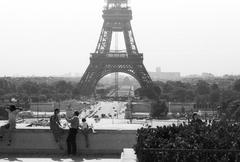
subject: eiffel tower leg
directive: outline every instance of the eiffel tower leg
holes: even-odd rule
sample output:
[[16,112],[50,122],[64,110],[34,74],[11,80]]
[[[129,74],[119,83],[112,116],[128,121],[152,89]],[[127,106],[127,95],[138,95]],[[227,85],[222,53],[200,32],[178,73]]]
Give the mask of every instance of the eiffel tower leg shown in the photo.
[[138,79],[141,86],[141,87],[146,88],[153,86],[153,83],[144,65],[142,64],[138,64],[133,66],[133,70],[137,78],[140,78]]
[[94,91],[96,85],[99,80],[106,75],[110,73],[119,72],[127,73],[135,78],[143,88],[148,88],[152,86],[153,86],[152,80],[151,79],[147,72],[146,68],[145,67],[142,63],[134,64],[128,64],[130,65],[124,64],[113,65],[109,64],[100,64],[90,63],[79,84],[80,85],[79,90],[80,94],[85,95],[91,95]]
[[80,83],[79,84],[79,93],[83,95],[87,95],[87,96],[92,94],[94,92],[95,86],[97,82],[99,77],[97,76],[101,75],[101,71],[102,67],[98,65],[90,64],[87,69],[82,78],[81,79]]

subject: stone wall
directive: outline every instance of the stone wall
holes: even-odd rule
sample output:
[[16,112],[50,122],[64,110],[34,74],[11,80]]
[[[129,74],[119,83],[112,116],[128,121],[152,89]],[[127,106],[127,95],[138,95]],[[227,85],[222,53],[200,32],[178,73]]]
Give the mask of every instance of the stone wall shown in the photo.
[[[64,144],[64,151],[61,151],[56,143],[50,130],[48,129],[28,128],[30,129],[18,129],[14,132],[12,144],[9,146],[7,146],[6,141],[0,141],[0,154],[3,153],[12,154],[10,153],[21,154],[27,153],[33,154],[31,153],[42,154],[66,154],[66,145],[65,140],[67,136],[67,130],[65,131]],[[88,149],[85,146],[85,141],[83,136],[81,132],[78,133],[77,138],[78,154],[93,154],[112,155],[110,154],[120,155],[124,148],[131,148],[136,142],[136,130],[94,130],[97,132],[89,135],[89,141],[90,145]]]

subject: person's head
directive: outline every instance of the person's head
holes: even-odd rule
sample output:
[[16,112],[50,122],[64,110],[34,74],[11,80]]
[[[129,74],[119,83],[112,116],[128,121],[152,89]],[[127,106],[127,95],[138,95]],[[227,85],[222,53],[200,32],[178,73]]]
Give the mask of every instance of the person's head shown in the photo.
[[75,111],[74,114],[74,116],[79,116],[79,112],[77,111]]
[[83,117],[82,122],[86,122],[86,119],[84,118]]
[[17,109],[15,105],[11,105],[7,108],[12,112],[15,111]]
[[192,115],[192,119],[195,120],[199,118],[197,113],[195,113]]
[[56,108],[54,111],[55,116],[56,115],[60,113],[60,109]]

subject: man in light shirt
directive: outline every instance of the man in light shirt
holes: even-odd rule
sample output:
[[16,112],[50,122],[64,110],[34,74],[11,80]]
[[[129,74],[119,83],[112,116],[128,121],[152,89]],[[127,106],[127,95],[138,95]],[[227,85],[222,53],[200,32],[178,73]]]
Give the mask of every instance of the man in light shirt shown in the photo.
[[18,108],[17,109],[15,105],[11,105],[5,109],[8,113],[8,123],[0,128],[0,140],[2,140],[4,135],[7,134],[8,145],[11,145],[12,139],[12,134],[13,132],[16,128],[16,120],[18,113],[23,109]]
[[67,139],[67,147],[68,155],[76,155],[77,152],[76,137],[79,126],[79,120],[78,115],[79,117],[79,112],[77,111],[75,111],[72,118],[69,119],[69,118],[65,116],[65,119],[70,123],[70,127]]

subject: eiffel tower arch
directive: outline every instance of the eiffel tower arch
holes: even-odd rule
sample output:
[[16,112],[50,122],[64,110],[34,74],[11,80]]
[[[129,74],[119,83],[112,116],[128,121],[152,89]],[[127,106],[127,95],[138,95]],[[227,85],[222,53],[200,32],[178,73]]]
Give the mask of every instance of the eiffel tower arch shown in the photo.
[[[98,82],[101,78],[108,74],[118,72],[126,73],[134,77],[139,83],[141,87],[146,88],[153,86],[152,80],[147,72],[145,67],[143,63],[143,54],[138,52],[138,50],[133,33],[130,21],[132,20],[132,11],[128,5],[128,0],[106,0],[106,5],[103,11],[103,16],[104,21],[99,39],[97,45],[95,52],[91,54],[90,59],[90,63],[87,69],[81,79],[79,85],[79,93],[83,95],[90,95],[93,93]],[[124,41],[126,50],[110,50],[112,40],[112,36],[114,32],[119,32],[123,33]]]

